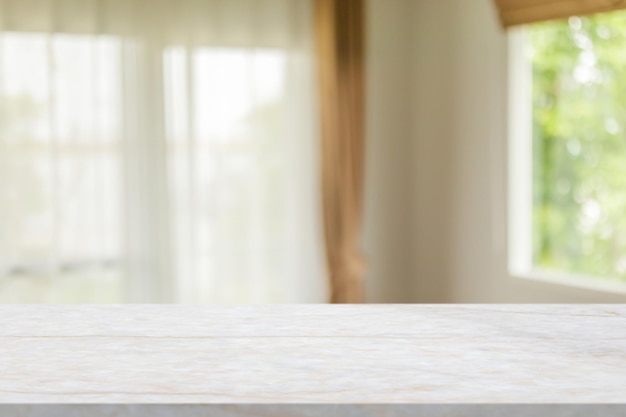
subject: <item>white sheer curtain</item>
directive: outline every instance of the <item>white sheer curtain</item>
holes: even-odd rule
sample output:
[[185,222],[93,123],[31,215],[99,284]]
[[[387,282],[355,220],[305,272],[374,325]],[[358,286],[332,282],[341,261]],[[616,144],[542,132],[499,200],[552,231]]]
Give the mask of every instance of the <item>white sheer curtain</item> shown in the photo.
[[311,16],[311,0],[0,0],[0,302],[162,302],[225,303],[321,302],[327,299],[319,214]]

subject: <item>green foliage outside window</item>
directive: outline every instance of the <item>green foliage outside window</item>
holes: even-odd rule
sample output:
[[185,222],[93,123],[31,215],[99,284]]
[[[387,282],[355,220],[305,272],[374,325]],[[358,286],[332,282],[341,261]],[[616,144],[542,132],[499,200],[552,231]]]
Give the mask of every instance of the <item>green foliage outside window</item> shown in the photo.
[[532,50],[533,76],[533,194],[533,259],[535,266],[543,269],[612,279],[626,282],[626,12],[614,12],[587,17],[573,17],[568,20],[534,25],[528,29]]

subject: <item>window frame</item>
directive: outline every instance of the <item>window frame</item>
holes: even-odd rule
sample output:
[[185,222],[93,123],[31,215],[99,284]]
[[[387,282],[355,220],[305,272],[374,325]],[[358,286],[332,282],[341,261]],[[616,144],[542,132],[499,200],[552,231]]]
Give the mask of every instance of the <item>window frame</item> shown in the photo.
[[533,164],[532,129],[532,64],[527,56],[528,40],[526,26],[519,26],[509,29],[507,35],[508,63],[507,74],[508,78],[507,145],[507,228],[507,265],[508,275],[515,279],[529,280],[575,288],[614,294],[626,294],[626,283],[612,281],[606,277],[597,277],[560,271],[545,270],[534,265],[532,257],[533,207],[532,168]]

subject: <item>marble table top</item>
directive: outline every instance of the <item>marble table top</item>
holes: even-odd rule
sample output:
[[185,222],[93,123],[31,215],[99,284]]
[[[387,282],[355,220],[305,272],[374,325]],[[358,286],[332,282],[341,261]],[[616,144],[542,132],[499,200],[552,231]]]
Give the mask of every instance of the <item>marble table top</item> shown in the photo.
[[58,306],[48,305],[34,306],[0,305],[0,403],[134,403],[138,404],[253,403],[263,404],[326,403],[392,404],[409,403],[626,403],[626,305],[392,305],[328,306],[324,305],[220,307],[214,306]]
[[497,404],[427,405],[417,404],[385,405],[341,404],[267,405],[236,405],[232,404],[224,405],[104,405],[100,404],[86,405],[0,405],[0,417],[623,417],[626,413],[626,405],[579,405],[565,404],[551,405]]

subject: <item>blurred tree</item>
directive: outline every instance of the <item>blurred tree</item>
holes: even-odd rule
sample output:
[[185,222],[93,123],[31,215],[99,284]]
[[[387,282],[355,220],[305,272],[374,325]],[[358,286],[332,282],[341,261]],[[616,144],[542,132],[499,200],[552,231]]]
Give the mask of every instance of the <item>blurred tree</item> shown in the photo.
[[532,47],[533,78],[534,216],[534,264],[540,268],[599,277],[609,277],[626,282],[626,52],[626,12],[614,12],[587,17],[573,17],[567,20],[533,25],[528,29]]

